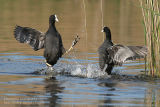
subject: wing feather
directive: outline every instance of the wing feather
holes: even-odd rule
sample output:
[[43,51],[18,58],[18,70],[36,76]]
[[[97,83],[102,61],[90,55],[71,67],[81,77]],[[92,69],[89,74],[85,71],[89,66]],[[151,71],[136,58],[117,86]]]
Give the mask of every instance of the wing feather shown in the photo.
[[21,43],[26,43],[28,44],[36,51],[40,49],[44,48],[44,44],[45,34],[41,32],[36,30],[37,29],[34,29],[27,27],[16,26],[14,30],[14,36],[18,42],[19,41]]
[[138,58],[144,58],[147,54],[148,50],[147,49],[145,46],[127,46],[119,45],[115,45],[107,49],[108,52],[110,57],[111,57],[112,62],[116,65],[122,65],[125,61],[130,60],[134,60]]

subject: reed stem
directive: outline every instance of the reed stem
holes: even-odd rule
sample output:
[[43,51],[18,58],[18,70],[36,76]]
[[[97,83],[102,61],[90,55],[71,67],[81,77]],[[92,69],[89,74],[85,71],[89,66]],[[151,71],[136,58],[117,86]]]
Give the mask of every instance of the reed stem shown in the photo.
[[160,78],[160,41],[159,37],[160,33],[160,15],[158,1],[156,0],[139,0],[141,5],[143,17],[143,21],[145,36],[145,41],[146,45],[148,48],[148,54],[146,59],[146,63],[147,62],[145,66],[147,68],[145,68],[148,72],[149,75],[154,76],[159,76]]

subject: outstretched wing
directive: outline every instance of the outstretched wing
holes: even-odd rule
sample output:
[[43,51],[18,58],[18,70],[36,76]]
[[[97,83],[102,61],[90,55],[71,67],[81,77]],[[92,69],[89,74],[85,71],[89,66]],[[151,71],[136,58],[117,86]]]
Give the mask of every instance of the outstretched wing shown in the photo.
[[40,49],[44,48],[44,44],[45,34],[41,32],[31,28],[27,27],[16,26],[14,30],[14,36],[16,39],[17,40],[21,43],[26,43],[28,44],[36,51]]
[[148,49],[144,46],[127,46],[119,45],[115,45],[113,46],[108,49],[107,50],[109,54],[110,58],[111,56],[112,62],[116,65],[123,65],[121,64],[127,60],[134,60],[138,58],[143,58],[147,55]]

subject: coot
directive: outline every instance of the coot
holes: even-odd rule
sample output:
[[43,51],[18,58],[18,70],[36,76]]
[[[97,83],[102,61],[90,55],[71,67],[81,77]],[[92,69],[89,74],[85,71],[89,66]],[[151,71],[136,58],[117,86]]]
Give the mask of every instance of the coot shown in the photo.
[[61,36],[57,30],[55,26],[55,22],[58,21],[57,16],[55,15],[51,15],[49,18],[49,27],[46,33],[43,33],[35,29],[27,27],[16,26],[14,30],[14,37],[21,43],[26,43],[28,44],[36,51],[40,49],[44,48],[44,56],[46,60],[46,65],[50,67],[57,63],[58,59],[65,53],[70,51],[77,42],[78,42],[79,38],[78,35],[75,39],[72,43],[72,44],[69,50],[67,52],[65,49],[63,45],[62,39]]
[[103,43],[99,48],[98,50],[99,56],[99,65],[101,70],[103,70],[109,74],[111,74],[111,72],[113,68],[115,65],[119,65],[121,66],[125,61],[129,60],[133,60],[139,58],[144,58],[147,54],[147,47],[143,46],[126,46],[118,44],[117,45],[113,44],[111,37],[111,32],[109,28],[110,27],[104,27],[102,31],[103,32],[105,32],[106,36],[106,38]]

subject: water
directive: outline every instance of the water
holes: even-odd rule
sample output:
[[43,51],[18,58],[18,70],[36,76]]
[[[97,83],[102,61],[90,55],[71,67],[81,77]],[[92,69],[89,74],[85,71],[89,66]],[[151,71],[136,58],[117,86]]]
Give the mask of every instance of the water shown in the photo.
[[[113,106],[129,107],[127,106],[133,107],[160,106],[160,80],[152,80],[141,76],[144,70],[144,61],[142,60],[130,61],[126,63],[121,67],[114,67],[112,76],[107,75],[105,72],[100,72],[98,62],[97,48],[100,46],[103,41],[103,36],[101,32],[102,21],[101,18],[101,4],[100,0],[89,1],[91,0],[85,0],[86,18],[86,25],[87,29],[85,29],[83,4],[82,0],[14,0],[16,1],[8,0],[0,0],[0,45],[0,103],[1,107],[37,106],[44,107],[62,106],[66,107],[75,106],[81,107],[82,106],[91,107],[104,106],[115,107]],[[63,56],[54,67],[54,72],[50,73],[45,64],[43,56],[43,50],[34,52],[29,45],[17,43],[13,36],[13,30],[15,25],[18,25],[32,27],[44,32],[48,29],[48,16],[56,12],[60,22],[56,24],[58,30],[62,36],[64,46],[68,49],[75,35],[78,34],[81,38],[81,39],[72,52]],[[111,29],[113,42],[117,44],[132,45],[144,45],[144,39],[141,10],[137,1],[125,0],[120,1],[118,0],[103,0],[103,11],[104,21],[103,25],[109,26]],[[86,36],[86,32],[87,30],[87,38]]]

